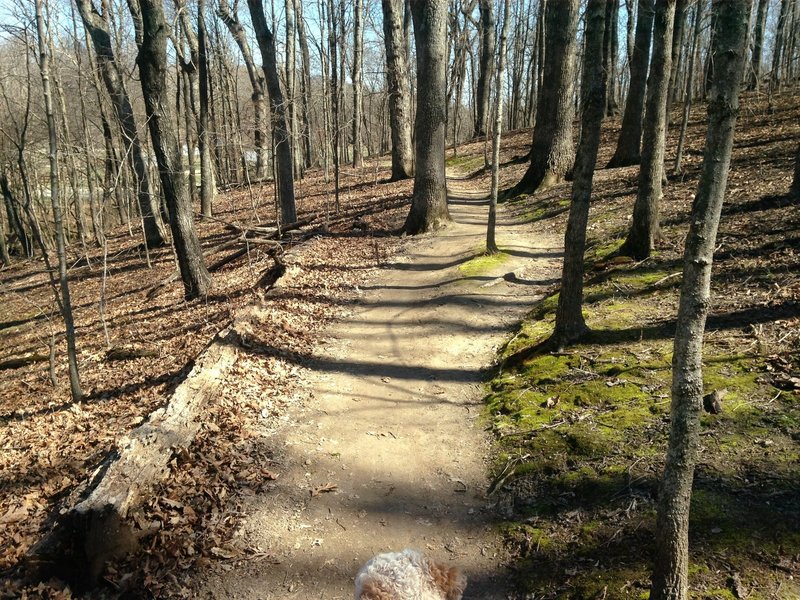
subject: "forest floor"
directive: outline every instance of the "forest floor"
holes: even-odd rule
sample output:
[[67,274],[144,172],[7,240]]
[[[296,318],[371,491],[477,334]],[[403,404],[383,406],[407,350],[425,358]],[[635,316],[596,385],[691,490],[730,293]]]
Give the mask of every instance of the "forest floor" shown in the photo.
[[[71,490],[87,477],[120,437],[163,404],[212,335],[255,305],[254,350],[242,350],[195,443],[172,462],[170,476],[131,518],[151,533],[138,554],[108,565],[99,597],[192,597],[196,595],[288,598],[347,597],[358,563],[379,550],[412,544],[466,568],[474,583],[467,597],[515,597],[505,586],[513,584],[525,598],[646,598],[657,482],[664,457],[668,419],[671,346],[686,220],[696,186],[705,132],[704,105],[693,110],[682,176],[670,176],[662,207],[663,242],[652,259],[638,264],[616,256],[635,199],[637,167],[598,171],[590,221],[585,315],[597,333],[565,354],[531,355],[521,366],[495,371],[480,409],[481,382],[497,347],[501,359],[535,346],[551,332],[559,261],[553,253],[564,233],[570,184],[506,204],[503,218],[524,236],[499,239],[509,252],[500,260],[479,259],[483,236],[474,193],[488,189],[481,141],[462,146],[448,166],[463,177],[453,183],[454,213],[462,223],[440,235],[414,240],[394,236],[407,211],[412,182],[386,183],[386,163],[344,170],[342,212],[335,213],[330,183],[314,172],[298,188],[299,216],[319,215],[314,224],[295,234],[284,284],[268,293],[256,284],[274,262],[258,247],[216,272],[211,296],[187,303],[177,282],[150,298],[147,293],[176,269],[169,249],[146,253],[124,226],[113,229],[105,261],[102,250],[71,244],[71,279],[85,401],[69,402],[58,317],[40,261],[22,261],[0,272],[0,362],[37,353],[46,360],[0,372],[0,597],[70,597],[62,583],[23,588],[14,570]],[[799,598],[800,546],[800,205],[782,195],[788,190],[800,125],[798,97],[744,97],[719,239],[706,347],[707,391],[726,391],[721,414],[705,414],[692,517],[691,583],[699,598]],[[209,264],[230,254],[231,225],[263,225],[275,218],[269,186],[219,194],[216,219],[198,223]],[[524,170],[531,132],[519,131],[504,139],[502,183],[513,184]],[[599,166],[612,154],[620,122],[605,122]],[[52,334],[57,335],[54,388],[46,359]],[[502,336],[530,307],[532,311],[512,339]],[[377,461],[395,461],[391,473],[379,473]],[[491,455],[489,496],[483,459]],[[675,148],[676,127],[671,127],[667,148]],[[118,349],[150,354],[135,359]],[[495,437],[489,449],[482,428]]]

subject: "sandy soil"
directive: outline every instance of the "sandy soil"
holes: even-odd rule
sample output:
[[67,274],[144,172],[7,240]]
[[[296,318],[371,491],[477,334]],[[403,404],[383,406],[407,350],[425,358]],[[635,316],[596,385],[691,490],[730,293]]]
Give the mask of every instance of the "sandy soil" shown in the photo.
[[482,426],[482,369],[492,362],[497,346],[560,272],[560,238],[533,234],[527,225],[512,223],[500,213],[497,242],[510,256],[477,274],[458,267],[480,253],[484,245],[486,204],[454,184],[451,188],[453,225],[438,234],[414,239],[403,254],[379,272],[371,285],[364,287],[362,301],[350,317],[333,325],[304,376],[313,401],[292,415],[273,441],[280,475],[271,493],[255,498],[240,533],[251,547],[263,548],[264,558],[220,566],[203,574],[193,593],[206,598],[325,599],[353,598],[353,577],[362,563],[378,552],[412,547],[463,568],[470,581],[465,598],[499,599],[511,597],[495,524],[497,517],[492,498],[486,497],[488,441]]

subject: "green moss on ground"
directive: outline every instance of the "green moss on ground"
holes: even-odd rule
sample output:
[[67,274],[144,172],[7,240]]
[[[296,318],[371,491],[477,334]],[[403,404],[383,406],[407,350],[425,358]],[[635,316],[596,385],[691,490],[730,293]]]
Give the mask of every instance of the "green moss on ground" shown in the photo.
[[490,276],[496,273],[499,266],[507,262],[510,258],[509,254],[502,251],[494,254],[481,254],[459,265],[458,270],[465,277],[471,277]]
[[[517,557],[522,589],[540,599],[647,598],[658,480],[663,467],[669,423],[672,346],[671,324],[665,320],[676,313],[678,277],[674,265],[654,263],[638,265],[624,264],[590,277],[585,290],[585,318],[594,333],[565,352],[535,354],[513,370],[500,370],[487,386],[486,412],[491,430],[496,434],[495,486],[500,504],[511,514],[502,531]],[[800,495],[795,484],[800,476],[800,405],[795,394],[780,393],[768,384],[768,358],[753,353],[730,353],[730,346],[719,336],[707,341],[704,351],[704,388],[707,393],[725,389],[722,414],[701,413],[701,447],[690,523],[692,552],[691,585],[696,598],[731,598],[729,578],[733,570],[746,575],[753,598],[787,583],[786,572],[774,569],[774,563],[793,563],[800,550]],[[546,341],[553,331],[558,294],[553,294],[540,301],[501,352],[501,359]],[[598,262],[618,251],[620,240],[591,249]]]

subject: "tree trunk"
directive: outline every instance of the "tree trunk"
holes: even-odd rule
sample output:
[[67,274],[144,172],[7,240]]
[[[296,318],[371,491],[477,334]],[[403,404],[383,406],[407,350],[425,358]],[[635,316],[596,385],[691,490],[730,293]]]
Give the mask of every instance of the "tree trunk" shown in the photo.
[[61,295],[61,310],[65,325],[67,346],[71,397],[74,403],[80,402],[83,396],[78,370],[75,331],[67,273],[63,217],[59,201],[59,178],[57,132],[50,86],[50,58],[48,54],[42,4],[42,0],[35,0],[35,13],[38,38],[39,64],[42,83],[49,142],[50,194],[55,227],[59,280]]
[[581,134],[576,157],[569,215],[565,237],[565,251],[560,292],[558,302],[553,340],[559,349],[579,339],[587,330],[582,311],[585,243],[594,172],[600,140],[600,128],[607,104],[606,86],[608,73],[604,67],[605,58],[603,54],[604,38],[608,25],[608,6],[616,0],[589,0],[586,16],[586,34],[582,80],[582,115]]
[[694,80],[694,70],[700,37],[702,20],[702,6],[696,2],[694,10],[693,33],[692,42],[690,50],[684,102],[683,114],[675,160],[674,171],[676,175],[681,173],[681,167],[683,151],[692,102],[693,95],[692,91]]
[[413,173],[413,155],[414,149],[411,138],[411,110],[410,99],[411,95],[403,20],[403,0],[382,0],[384,38],[387,66],[387,76],[389,100],[389,116],[392,144],[392,154],[391,181],[410,178]]
[[[630,72],[635,45],[635,16],[637,0],[625,0],[627,16],[626,25],[626,58]],[[629,71],[629,80],[632,79],[632,75]]]
[[10,229],[17,237],[25,257],[33,257],[33,241],[24,228],[19,209],[18,202],[11,191],[6,173],[0,173],[0,190],[3,196],[6,214]]
[[248,6],[261,53],[263,66],[272,114],[272,127],[273,131],[279,203],[280,203],[280,219],[282,223],[291,223],[297,220],[294,191],[292,150],[290,135],[286,119],[286,107],[280,84],[274,38],[272,32],[267,25],[262,0],[248,0]]
[[607,2],[605,6],[605,15],[606,23],[604,29],[604,38],[602,47],[603,67],[606,73],[607,81],[611,85],[606,84],[606,116],[613,117],[619,114],[619,101],[617,93],[617,69],[619,49],[618,32],[619,10],[619,2]]
[[341,135],[341,98],[339,89],[342,84],[337,63],[338,45],[338,27],[344,27],[344,22],[339,22],[335,7],[334,0],[328,0],[328,7],[329,27],[328,34],[330,78],[330,88],[331,123],[333,135],[331,137],[334,177],[335,207],[337,214],[340,210],[340,189]]
[[239,48],[242,55],[251,85],[252,91],[251,99],[254,111],[254,138],[256,158],[256,167],[255,176],[259,179],[265,178],[268,159],[267,144],[267,137],[264,130],[265,108],[264,78],[259,75],[244,29],[241,24],[237,14],[230,12],[227,0],[220,0],[218,4],[218,14]]
[[673,28],[671,58],[671,64],[667,107],[668,113],[667,117],[669,123],[669,110],[676,99],[678,94],[678,84],[681,66],[681,58],[683,55],[683,42],[687,8],[690,0],[677,0],[676,5]]
[[193,221],[193,215],[181,160],[175,123],[171,112],[166,83],[166,52],[168,27],[165,21],[162,0],[139,0],[142,20],[142,41],[137,59],[150,132],[160,176],[161,187],[169,212],[172,235],[186,298],[191,299],[207,294],[211,283]]
[[765,31],[770,0],[758,0],[756,17],[753,35],[754,36],[750,72],[750,78],[748,86],[748,90],[754,90],[758,89],[761,78],[761,67],[763,51]]
[[649,256],[660,236],[659,221],[659,205],[662,194],[662,181],[666,131],[666,107],[668,95],[671,54],[672,32],[676,0],[656,0],[656,7],[654,27],[654,47],[650,73],[647,85],[647,98],[645,120],[643,126],[643,147],[637,194],[630,231],[620,252],[640,260]]
[[708,108],[708,128],[700,180],[692,208],[689,233],[685,244],[683,281],[674,342],[670,436],[665,468],[659,494],[651,600],[684,600],[688,599],[689,513],[694,467],[697,455],[703,392],[702,357],[703,333],[710,300],[710,284],[714,249],[730,163],[738,104],[738,96],[746,52],[749,0],[714,0],[713,9],[716,14],[713,53],[715,80]]
[[363,0],[355,0],[353,18],[354,35],[352,80],[353,90],[353,117],[352,126],[353,148],[353,167],[363,167],[362,131],[362,127],[364,111],[363,104],[363,93],[362,70],[364,37],[363,30]]
[[800,145],[798,145],[798,149],[796,153],[794,171],[793,181],[791,185],[790,191],[790,195],[797,199],[800,199]]
[[5,221],[2,212],[0,212],[0,259],[5,267],[11,265],[11,259],[9,254],[7,241],[6,236],[6,232]]
[[771,84],[772,88],[780,90],[783,82],[781,71],[785,59],[784,54],[784,38],[787,24],[794,0],[781,0],[781,8],[775,38],[775,42],[773,52],[772,65]]
[[166,233],[160,217],[158,196],[151,194],[146,161],[133,110],[112,45],[107,18],[96,10],[91,0],[76,0],[76,5],[91,39],[106,88],[111,98],[114,111],[125,140],[126,152],[136,179],[138,204],[142,217],[146,245],[150,248],[161,246],[166,242]]
[[552,1],[547,2],[544,15],[545,41],[543,80],[548,83],[539,89],[530,165],[520,182],[507,192],[507,197],[544,190],[561,181],[574,164],[573,129],[574,106],[573,99],[575,80],[575,57],[580,1],[576,0]]
[[639,0],[634,49],[630,63],[630,84],[621,128],[615,153],[605,168],[610,168],[634,165],[639,163],[641,159],[640,148],[645,97],[648,84],[648,69],[654,17],[654,0]]
[[417,78],[418,82],[415,130],[415,175],[412,205],[403,228],[405,232],[412,235],[442,228],[450,219],[447,203],[445,167],[446,105],[446,58],[447,6],[439,0],[417,0],[411,4],[417,60]]
[[201,212],[203,216],[210,217],[213,213],[213,201],[216,193],[215,176],[211,156],[211,146],[209,112],[209,81],[207,47],[207,35],[205,23],[205,0],[198,0],[198,62],[199,96],[198,143],[200,154],[201,179],[200,186]]
[[297,162],[295,166],[295,172],[299,173],[302,169],[301,161],[298,157],[297,133],[296,96],[296,28],[294,4],[294,0],[285,0],[284,4],[285,18],[285,81],[287,116],[287,122],[290,135],[293,160]]
[[486,254],[494,254],[499,252],[495,237],[497,204],[499,181],[499,167],[500,145],[503,114],[503,100],[502,85],[506,62],[506,48],[510,18],[511,0],[504,0],[503,21],[500,37],[498,59],[495,82],[496,89],[494,122],[492,140],[492,153],[491,176],[490,202],[487,226]]
[[294,0],[297,20],[298,35],[302,58],[302,65],[300,82],[301,92],[302,129],[301,134],[305,168],[310,168],[314,162],[311,151],[311,133],[312,129],[310,105],[311,101],[311,79],[310,70],[311,66],[310,55],[303,14],[303,5],[301,0]]
[[490,86],[492,76],[495,48],[495,31],[494,0],[479,0],[480,26],[480,46],[479,73],[477,82],[476,107],[473,137],[481,137],[486,135],[489,108]]

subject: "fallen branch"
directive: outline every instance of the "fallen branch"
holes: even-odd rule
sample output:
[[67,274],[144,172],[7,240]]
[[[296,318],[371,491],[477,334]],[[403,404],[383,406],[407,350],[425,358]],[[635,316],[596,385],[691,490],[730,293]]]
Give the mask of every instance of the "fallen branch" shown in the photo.
[[35,353],[20,357],[9,359],[0,363],[0,370],[14,369],[31,364],[49,360],[49,355]]

